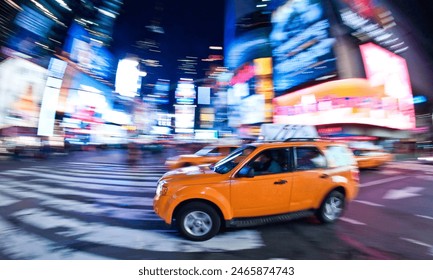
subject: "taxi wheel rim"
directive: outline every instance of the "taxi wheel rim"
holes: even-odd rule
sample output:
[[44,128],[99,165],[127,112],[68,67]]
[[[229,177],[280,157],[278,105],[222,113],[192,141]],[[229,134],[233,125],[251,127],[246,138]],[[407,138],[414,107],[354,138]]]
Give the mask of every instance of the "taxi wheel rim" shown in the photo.
[[213,225],[211,216],[207,213],[202,211],[192,211],[185,216],[183,224],[185,231],[189,234],[193,236],[202,236],[208,234],[211,230]]
[[334,196],[330,196],[332,197],[329,197],[325,204],[324,211],[324,216],[328,219],[332,221],[337,219],[341,214],[343,210],[343,202],[341,198]]

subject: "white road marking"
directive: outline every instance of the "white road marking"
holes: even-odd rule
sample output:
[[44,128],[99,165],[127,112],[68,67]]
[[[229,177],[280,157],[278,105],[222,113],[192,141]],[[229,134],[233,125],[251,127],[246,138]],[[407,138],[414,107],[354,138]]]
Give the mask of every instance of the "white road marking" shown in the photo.
[[433,217],[428,216],[424,215],[417,215],[419,214],[415,215],[416,216],[422,218],[433,220]]
[[367,205],[378,207],[384,207],[384,205],[371,202],[367,201],[359,200],[354,200],[354,202],[356,202]]
[[345,222],[357,225],[366,225],[366,224],[356,220],[344,217],[340,217],[339,219]]
[[8,196],[5,196],[0,194],[0,207],[6,206],[19,202],[19,200],[14,199]]
[[153,170],[157,169],[166,170],[167,168],[166,166],[162,165],[156,165],[148,164],[144,165],[140,164],[141,165],[135,165],[131,166],[126,164],[108,164],[93,162],[94,163],[82,162],[68,162],[63,164],[68,165],[75,166],[77,167],[90,168],[107,169],[105,168],[116,169],[131,170],[131,171],[135,170],[139,170],[152,168]]
[[[92,183],[103,184],[107,185],[130,186],[141,186],[139,187],[148,186],[154,186],[156,182],[134,181],[124,180],[102,179],[87,177],[83,178],[70,176],[50,174],[23,170],[10,170],[3,172],[3,174],[15,176],[33,176],[50,179],[56,180],[59,182],[73,182]],[[154,181],[156,181],[160,178],[155,176]]]
[[400,239],[404,240],[411,243],[426,247],[431,248],[432,246],[432,245],[416,240],[413,239],[400,237]]
[[359,188],[360,187],[366,187],[383,184],[386,183],[394,181],[397,181],[409,177],[407,176],[398,176],[396,177],[392,177],[378,180],[372,181],[365,183],[360,184]]
[[[138,187],[119,186],[111,185],[109,186],[105,185],[90,183],[68,182],[61,182],[61,186],[62,185],[72,188],[81,188],[87,190],[110,191],[122,192],[147,193],[155,193],[156,187],[156,181],[150,186],[143,186],[142,188]],[[47,185],[51,183],[59,183],[58,181],[47,179],[33,179],[28,181],[33,183]],[[3,182],[6,184],[8,182]]]
[[402,189],[394,189],[387,191],[383,197],[383,199],[386,199],[395,200],[413,197],[418,196],[421,194],[417,193],[421,191],[425,188],[421,187],[415,187],[409,186]]
[[[115,205],[123,204],[127,205],[132,202],[128,197],[124,201],[122,197],[109,196],[99,199],[92,203],[84,203],[77,201],[57,198],[48,194],[33,192],[30,190],[23,190],[16,187],[29,187],[25,183],[11,182],[7,185],[2,186],[2,191],[13,196],[21,198],[34,198],[40,200],[40,205],[51,207],[64,211],[83,213],[89,215],[93,215],[133,220],[161,220],[158,216],[149,210],[117,207],[111,205],[107,205],[107,203],[112,203]],[[152,205],[153,198],[139,198],[142,205]],[[40,189],[47,188],[43,185],[32,185],[33,188]]]
[[36,235],[25,232],[6,221],[0,218],[0,249],[3,255],[6,255],[12,259],[23,260],[30,260],[34,259],[45,260],[53,260],[58,259],[62,260],[66,259],[71,260],[108,260],[109,258],[102,256],[84,252],[80,252],[74,249],[69,248]]
[[[94,171],[75,169],[58,169],[56,170],[49,170],[51,174],[64,175],[69,175],[73,174],[74,177],[86,177],[90,175],[94,177],[99,177],[119,179],[137,179],[141,178],[149,180],[151,179],[156,180],[160,178],[164,173],[164,172],[155,173],[157,172],[148,173],[138,173],[120,172],[121,175],[115,174],[118,172],[108,171]],[[44,170],[36,168],[27,168],[22,170],[47,173],[48,170]]]
[[58,233],[66,237],[73,238],[77,240],[107,245],[139,250],[146,250],[164,252],[210,252],[233,251],[259,248],[264,245],[260,235],[257,231],[251,230],[241,230],[218,235],[210,240],[203,242],[193,242],[164,233],[147,230],[141,230],[125,228],[114,226],[109,226],[99,223],[87,223],[76,219],[64,217],[34,208],[32,209],[26,209],[15,213],[14,216],[23,222],[45,230],[61,227],[65,230]]

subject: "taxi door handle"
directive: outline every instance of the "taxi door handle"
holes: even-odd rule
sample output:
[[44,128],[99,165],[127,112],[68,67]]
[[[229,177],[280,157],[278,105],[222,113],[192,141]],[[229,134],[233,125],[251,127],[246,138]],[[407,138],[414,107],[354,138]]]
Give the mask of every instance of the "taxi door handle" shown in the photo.
[[275,181],[274,184],[286,184],[287,182],[287,180],[278,180],[280,181]]
[[321,173],[320,178],[328,178],[329,176],[329,174],[324,174],[326,173],[322,174]]

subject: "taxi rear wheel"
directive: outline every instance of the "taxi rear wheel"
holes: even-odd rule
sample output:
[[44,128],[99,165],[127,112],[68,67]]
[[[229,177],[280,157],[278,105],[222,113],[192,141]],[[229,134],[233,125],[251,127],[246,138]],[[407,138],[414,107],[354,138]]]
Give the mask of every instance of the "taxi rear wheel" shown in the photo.
[[344,209],[345,203],[344,195],[340,192],[336,190],[334,190],[328,194],[322,203],[321,207],[318,209],[317,213],[317,217],[321,222],[326,223],[331,223],[337,220],[342,214]]
[[204,241],[210,239],[216,235],[219,231],[221,226],[221,221],[220,217],[215,209],[211,206],[205,203],[201,202],[192,202],[183,206],[179,209],[178,214],[176,219],[178,228],[181,234],[186,238],[193,241]]

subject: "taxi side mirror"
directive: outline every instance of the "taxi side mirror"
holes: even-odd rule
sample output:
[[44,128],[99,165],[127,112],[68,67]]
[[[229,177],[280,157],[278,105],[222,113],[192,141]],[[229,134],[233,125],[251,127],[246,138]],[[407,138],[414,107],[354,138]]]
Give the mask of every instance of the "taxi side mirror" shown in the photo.
[[242,167],[238,174],[238,177],[240,177],[253,178],[254,176],[254,169],[252,167],[248,166],[244,166],[243,169]]

